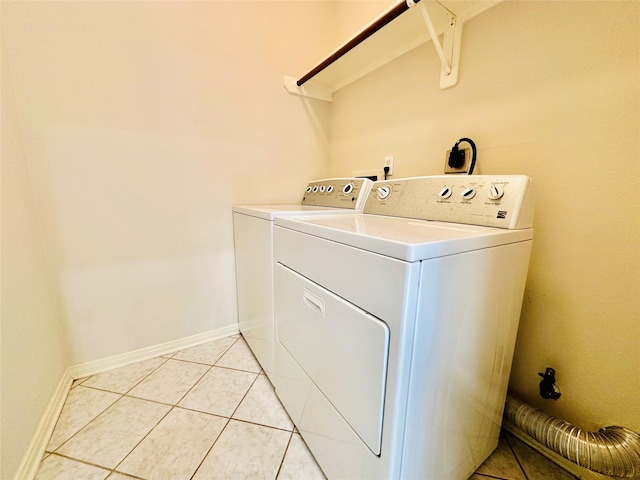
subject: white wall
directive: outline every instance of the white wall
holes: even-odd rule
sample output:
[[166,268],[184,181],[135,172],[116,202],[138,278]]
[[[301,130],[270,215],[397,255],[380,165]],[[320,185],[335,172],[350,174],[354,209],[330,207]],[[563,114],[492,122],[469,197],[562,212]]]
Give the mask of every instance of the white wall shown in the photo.
[[[380,168],[385,155],[395,154],[394,177],[442,174],[446,149],[462,136],[471,137],[479,146],[478,173],[531,175],[537,192],[534,246],[510,385],[511,389],[531,403],[588,429],[618,424],[640,431],[638,408],[640,390],[640,326],[638,322],[640,282],[640,170],[640,4],[636,2],[528,2],[506,1],[465,24],[459,84],[448,90],[439,90],[439,64],[432,44],[424,45],[334,94],[331,123],[331,175],[349,175],[354,170]],[[547,366],[555,367],[563,396],[556,402],[542,400],[538,395],[538,375]]]
[[9,70],[4,61],[6,54],[3,43],[1,75],[2,94],[1,163],[1,246],[0,295],[1,299],[0,358],[1,365],[0,400],[0,478],[10,479],[37,428],[40,418],[51,398],[60,379],[69,362],[69,350],[62,313],[59,307],[57,291],[46,266],[37,219],[38,214],[33,196],[18,123],[14,91]]
[[327,105],[319,105],[310,121],[306,113],[307,103],[284,92],[282,76],[303,70],[310,56],[326,51],[330,36],[331,5],[319,2],[14,2],[2,6],[9,62],[14,73],[20,117],[49,259],[60,285],[74,363],[81,363],[227,326],[236,322],[235,287],[231,207],[235,203],[299,202],[301,187],[309,180],[327,175]]
[[289,96],[282,86],[283,74],[296,75],[332,47],[332,5],[327,2],[2,2],[2,411],[2,479],[12,476],[66,367],[236,324],[235,285],[231,207],[235,203],[298,202],[306,181],[326,176],[328,161],[328,105]]

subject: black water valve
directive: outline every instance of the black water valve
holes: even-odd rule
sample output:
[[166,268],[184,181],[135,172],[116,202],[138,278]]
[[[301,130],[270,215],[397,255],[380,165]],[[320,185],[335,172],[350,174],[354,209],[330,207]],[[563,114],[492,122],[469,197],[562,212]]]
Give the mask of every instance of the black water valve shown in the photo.
[[560,390],[556,384],[555,374],[555,370],[551,367],[547,367],[544,373],[539,373],[537,374],[543,378],[539,385],[540,396],[545,399],[550,399],[557,400],[561,395]]

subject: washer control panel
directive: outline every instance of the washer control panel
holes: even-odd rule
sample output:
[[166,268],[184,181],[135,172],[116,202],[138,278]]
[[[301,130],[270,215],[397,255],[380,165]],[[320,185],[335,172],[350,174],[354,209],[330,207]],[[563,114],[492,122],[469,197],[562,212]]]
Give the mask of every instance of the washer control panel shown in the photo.
[[363,178],[335,178],[310,182],[307,186],[301,204],[306,205],[343,208],[362,210],[373,184],[371,180]]
[[530,177],[522,175],[482,175],[466,176],[440,175],[375,182],[364,207],[364,213],[391,216],[514,229],[531,228],[533,221],[533,196]]

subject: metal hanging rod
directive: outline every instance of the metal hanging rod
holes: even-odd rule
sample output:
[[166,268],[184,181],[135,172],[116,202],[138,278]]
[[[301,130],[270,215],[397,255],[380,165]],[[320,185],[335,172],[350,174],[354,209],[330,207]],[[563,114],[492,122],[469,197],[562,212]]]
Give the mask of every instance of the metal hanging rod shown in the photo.
[[320,72],[336,61],[358,45],[392,21],[407,10],[413,5],[421,0],[411,0],[407,1],[403,0],[386,12],[349,41],[333,53],[327,58],[309,72],[296,81],[297,87],[301,86]]

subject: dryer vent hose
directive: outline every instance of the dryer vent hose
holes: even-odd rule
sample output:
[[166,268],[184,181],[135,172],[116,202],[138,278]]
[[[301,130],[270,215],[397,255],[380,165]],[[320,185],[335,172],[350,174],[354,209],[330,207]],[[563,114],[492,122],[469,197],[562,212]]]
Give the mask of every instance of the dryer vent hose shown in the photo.
[[640,434],[623,427],[611,426],[596,432],[585,431],[563,420],[550,416],[512,396],[508,395],[506,400],[505,417],[517,427],[548,448],[572,462],[580,466],[596,472],[618,478],[632,478],[640,476]]

